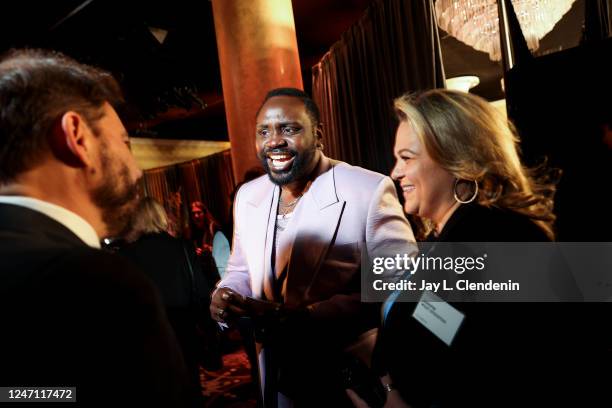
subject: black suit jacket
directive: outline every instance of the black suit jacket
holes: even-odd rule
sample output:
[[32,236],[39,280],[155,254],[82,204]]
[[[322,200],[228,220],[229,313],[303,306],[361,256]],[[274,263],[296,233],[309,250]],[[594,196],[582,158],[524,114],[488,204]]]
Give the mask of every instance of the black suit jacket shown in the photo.
[[5,386],[75,386],[77,401],[82,405],[98,405],[113,406],[122,403],[131,406],[185,406],[186,400],[187,380],[182,356],[168,323],[157,293],[145,275],[122,258],[87,246],[67,228],[41,213],[15,205],[0,204],[0,317],[3,327],[0,337],[0,385]]
[[[380,374],[390,373],[395,386],[410,405],[416,408],[445,407],[551,406],[578,400],[578,406],[585,405],[587,398],[601,398],[607,388],[602,388],[600,381],[607,381],[598,372],[604,372],[612,360],[612,314],[608,303],[451,303],[466,316],[452,343],[449,347],[412,317],[417,304],[396,302],[389,311],[375,350],[375,365]],[[527,217],[513,212],[471,204],[462,206],[451,216],[437,240],[449,242],[527,242],[548,241],[546,235]],[[434,250],[429,256],[442,256]],[[612,401],[608,395],[606,406]]]

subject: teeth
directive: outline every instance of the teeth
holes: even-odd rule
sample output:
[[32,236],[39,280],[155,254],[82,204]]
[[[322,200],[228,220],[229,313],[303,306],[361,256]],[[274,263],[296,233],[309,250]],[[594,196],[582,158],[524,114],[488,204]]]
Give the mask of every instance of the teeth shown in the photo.
[[270,156],[272,167],[276,169],[281,169],[285,168],[288,164],[288,162],[293,158],[289,156]]
[[415,189],[415,186],[413,185],[406,185],[408,186],[403,186],[402,189],[404,191],[411,191]]

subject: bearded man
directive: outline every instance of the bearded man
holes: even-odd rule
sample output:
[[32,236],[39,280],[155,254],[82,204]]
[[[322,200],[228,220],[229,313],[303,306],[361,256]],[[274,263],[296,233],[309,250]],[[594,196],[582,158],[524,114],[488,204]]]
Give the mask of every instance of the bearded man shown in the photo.
[[217,321],[230,323],[242,316],[252,317],[255,326],[264,403],[266,407],[350,406],[338,374],[344,352],[359,338],[377,326],[378,311],[375,305],[360,303],[360,270],[363,251],[373,255],[381,250],[411,254],[415,251],[413,233],[403,213],[390,177],[328,158],[322,152],[322,129],[318,107],[304,91],[291,88],[280,88],[269,92],[257,114],[255,142],[258,155],[267,174],[243,185],[237,193],[234,210],[235,218],[233,250],[226,268],[226,274],[213,295],[210,312]]
[[129,219],[138,199],[138,182],[142,174],[130,152],[128,135],[114,108],[122,101],[119,86],[108,73],[81,64],[60,54],[37,50],[17,50],[0,59],[0,320],[4,325],[0,342],[0,384],[25,387],[76,387],[71,396],[84,405],[115,406],[121,401],[129,406],[186,406],[188,395],[184,362],[156,291],[143,274],[122,258],[100,250],[100,238],[118,235]]

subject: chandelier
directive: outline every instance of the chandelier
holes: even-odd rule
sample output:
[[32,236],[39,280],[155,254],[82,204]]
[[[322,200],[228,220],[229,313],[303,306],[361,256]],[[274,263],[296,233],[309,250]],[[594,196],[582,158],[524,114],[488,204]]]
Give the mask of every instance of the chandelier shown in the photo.
[[[497,0],[437,0],[435,5],[437,20],[439,27],[459,40],[480,51],[488,53],[491,60],[496,61],[501,60],[501,54]],[[575,0],[511,0],[529,49],[533,51],[538,49],[540,41],[570,9]]]

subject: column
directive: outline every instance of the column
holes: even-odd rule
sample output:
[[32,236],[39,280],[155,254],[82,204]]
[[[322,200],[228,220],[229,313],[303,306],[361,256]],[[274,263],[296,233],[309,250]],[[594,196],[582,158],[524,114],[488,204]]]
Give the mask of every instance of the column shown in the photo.
[[237,182],[241,181],[245,172],[260,162],[256,159],[255,143],[255,117],[257,109],[268,91],[278,87],[286,87],[303,88],[291,0],[212,0],[214,20],[220,64],[225,108],[230,140],[234,174]]

